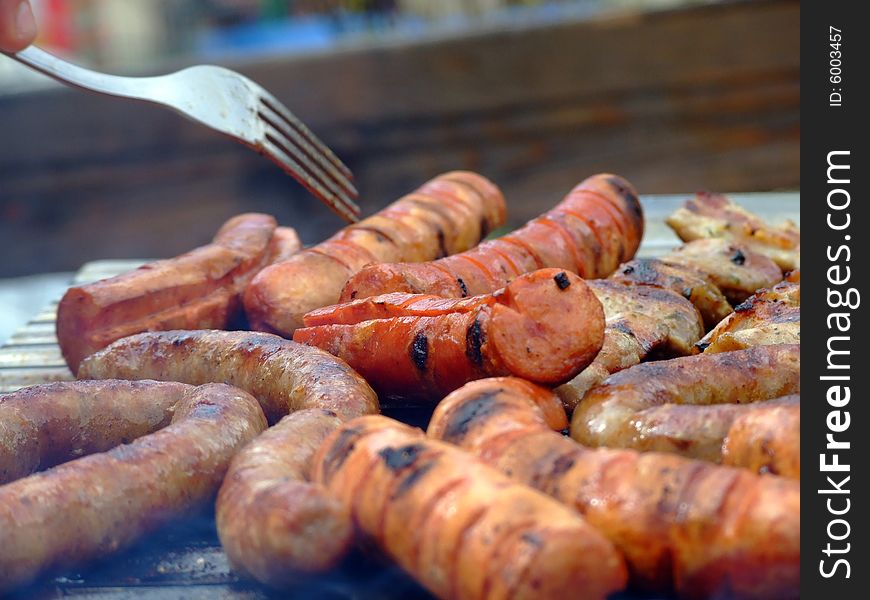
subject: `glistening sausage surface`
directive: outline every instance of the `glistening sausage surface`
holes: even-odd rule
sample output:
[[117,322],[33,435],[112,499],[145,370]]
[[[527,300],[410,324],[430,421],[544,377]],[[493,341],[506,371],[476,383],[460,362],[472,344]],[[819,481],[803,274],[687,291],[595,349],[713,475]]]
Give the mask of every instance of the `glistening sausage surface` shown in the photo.
[[[188,386],[174,386],[182,392],[173,408],[171,423],[164,428],[107,452],[88,456],[0,486],[0,592],[28,582],[43,570],[68,568],[128,546],[140,536],[174,519],[188,514],[213,498],[233,454],[267,426],[258,402],[243,391],[221,384],[210,384],[188,391]],[[133,394],[148,393],[147,384]]]
[[746,403],[775,398],[800,392],[800,346],[788,344],[753,347],[749,349],[715,354],[706,354],[641,364],[616,373],[588,392],[572,416],[571,436],[581,443],[591,446],[620,446],[634,437],[631,431],[635,426],[632,421],[639,411],[669,403],[703,405],[727,403]]
[[393,292],[422,293],[448,297],[464,297],[490,293],[506,285],[521,274],[548,267],[565,269],[588,279],[608,276],[620,263],[633,257],[639,246],[644,227],[642,209],[633,187],[625,180],[615,175],[601,174],[589,178],[577,185],[558,206],[512,233],[462,253],[427,263],[408,264],[404,263],[373,265],[367,267],[349,279],[342,292],[341,301],[370,297]]
[[601,599],[624,586],[626,574],[623,560],[608,541],[574,512],[542,494],[513,482],[455,447],[425,437],[422,432],[381,416],[369,416],[350,421],[330,435],[315,455],[314,478],[325,485],[349,511],[357,527],[426,588],[441,598],[476,599],[480,598]]
[[227,221],[217,233],[212,243],[172,259],[150,263],[128,273],[93,283],[72,287],[64,295],[58,307],[56,330],[62,353],[71,370],[76,373],[82,359],[118,339],[142,331],[181,329],[225,328],[241,315],[241,292],[254,275],[266,264],[270,253],[270,245],[276,226],[274,218],[267,215],[252,213],[237,216]]
[[306,322],[314,326],[296,330],[294,340],[322,348],[346,361],[369,381],[379,393],[404,397],[437,398],[471,380],[489,376],[512,374],[543,383],[558,384],[568,380],[589,364],[601,348],[604,337],[604,314],[601,305],[582,279],[572,273],[558,269],[542,269],[518,278],[497,293],[465,299],[445,299],[422,295],[392,294],[322,309],[306,316]]
[[225,382],[245,390],[259,400],[271,424],[290,412],[307,408],[321,408],[333,411],[344,419],[379,412],[377,396],[365,381],[343,361],[325,352],[266,333],[200,330],[144,333],[124,338],[83,361],[79,377],[97,379],[150,379],[198,384],[209,382]]
[[342,287],[349,278],[369,263],[431,260],[471,248],[505,220],[505,200],[497,187],[480,175],[457,171],[441,175],[367,219],[343,229],[326,241],[303,251],[284,262],[268,267],[255,277],[244,293],[245,311],[254,329],[279,333],[288,337],[301,325],[303,315],[312,310],[338,302]]
[[[552,496],[581,513],[589,523],[607,536],[625,556],[635,587],[686,598],[733,598],[782,599],[800,596],[800,482],[778,477],[756,475],[746,470],[730,468],[668,454],[620,449],[588,449],[552,430],[552,413],[560,404],[552,391],[512,377],[474,381],[448,396],[438,406],[429,425],[428,436],[454,443],[515,479]],[[546,407],[551,416],[545,416],[540,407]]]
[[221,543],[234,570],[272,586],[279,587],[299,578],[300,574],[327,570],[344,557],[353,542],[353,527],[348,510],[321,485],[309,481],[309,471],[313,455],[325,437],[341,425],[341,421],[334,413],[320,409],[306,409],[290,414],[241,450],[231,463],[217,499],[216,508],[217,527]]

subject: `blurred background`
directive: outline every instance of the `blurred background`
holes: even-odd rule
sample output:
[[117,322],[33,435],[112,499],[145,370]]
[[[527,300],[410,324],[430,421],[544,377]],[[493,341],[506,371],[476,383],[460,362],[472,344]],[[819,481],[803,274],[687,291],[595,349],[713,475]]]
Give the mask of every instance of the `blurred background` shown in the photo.
[[[117,74],[157,74],[200,63],[222,64],[244,73],[274,93],[334,149],[356,174],[364,214],[370,214],[440,172],[458,168],[480,171],[501,186],[508,200],[511,225],[518,225],[553,206],[578,181],[601,170],[620,173],[644,193],[687,193],[702,189],[733,192],[799,189],[799,3],[795,0],[711,1],[657,0],[33,0],[40,29],[39,45],[81,64]],[[43,298],[20,292],[29,286],[48,298],[57,295],[64,279],[40,274],[74,271],[86,261],[105,258],[168,257],[207,242],[225,218],[242,211],[267,211],[298,230],[307,244],[325,238],[343,223],[276,167],[241,146],[157,108],[104,98],[66,89],[0,56],[0,281],[0,314],[14,302],[37,311]]]

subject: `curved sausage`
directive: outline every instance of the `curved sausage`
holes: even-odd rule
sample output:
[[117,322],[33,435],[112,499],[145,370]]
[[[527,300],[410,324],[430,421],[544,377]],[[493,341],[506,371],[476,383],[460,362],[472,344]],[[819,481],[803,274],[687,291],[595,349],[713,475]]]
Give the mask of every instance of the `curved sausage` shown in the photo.
[[750,403],[800,392],[800,345],[772,345],[716,354],[704,354],[665,361],[644,363],[616,373],[588,393],[573,414],[571,434],[576,441],[589,446],[621,446],[635,438],[634,420],[640,411],[665,404],[681,404],[704,405],[727,403]]
[[303,315],[312,310],[338,302],[342,287],[351,276],[368,264],[382,262],[429,260],[471,248],[505,220],[504,198],[496,186],[481,176],[467,172],[451,172],[435,178],[371,217],[343,229],[326,241],[303,251],[284,262],[266,268],[252,280],[244,295],[245,311],[254,329],[279,333],[288,337],[301,325]]
[[252,213],[237,216],[226,222],[217,233],[212,243],[172,259],[153,262],[127,273],[97,282],[72,287],[65,293],[58,307],[56,327],[59,344],[66,362],[75,375],[82,359],[118,339],[141,331],[180,329],[225,328],[241,315],[241,292],[254,275],[265,265],[276,224],[272,216]]
[[221,543],[234,570],[276,587],[290,583],[303,573],[324,571],[336,565],[351,548],[354,530],[349,514],[343,505],[331,496],[323,486],[309,481],[309,471],[313,455],[323,440],[343,423],[335,413],[320,409],[306,409],[290,414],[241,450],[232,461],[217,498],[216,509],[217,528]]
[[636,192],[628,182],[616,175],[600,174],[582,181],[555,208],[508,235],[486,242],[471,250],[428,263],[371,265],[350,278],[342,291],[341,300],[346,301],[394,292],[423,293],[456,298],[490,293],[506,285],[521,274],[548,267],[565,269],[587,279],[607,276],[622,262],[633,257],[639,246],[644,227],[642,210]]
[[572,273],[557,269],[542,269],[515,279],[506,288],[493,294],[465,299],[446,299],[420,295],[392,294],[322,309],[306,315],[306,322],[317,325],[296,330],[293,340],[319,347],[343,359],[367,379],[379,393],[404,397],[437,398],[471,380],[494,375],[512,374],[540,382],[555,384],[566,382],[591,362],[601,348],[604,337],[604,315],[600,304],[582,279]]
[[[264,415],[255,399],[241,390],[220,384],[210,384],[190,390],[184,385],[172,410],[171,423],[164,428],[104,453],[94,454],[0,486],[0,591],[8,590],[31,580],[44,570],[71,567],[124,548],[149,531],[200,508],[214,497],[233,454],[267,427]],[[142,383],[135,393],[140,403],[150,386]]]
[[428,436],[456,444],[516,480],[552,496],[575,509],[617,546],[626,558],[634,587],[689,599],[718,597],[770,599],[799,597],[800,586],[800,483],[794,480],[754,474],[744,469],[730,468],[668,454],[620,449],[588,449],[552,430],[539,407],[558,405],[558,399],[547,389],[511,377],[475,381],[449,395],[438,406],[430,422]]
[[209,382],[225,382],[247,391],[259,400],[271,424],[288,413],[307,408],[321,408],[333,411],[344,419],[379,412],[378,398],[367,383],[343,361],[322,351],[266,333],[200,330],[144,333],[121,339],[82,362],[79,377],[96,379],[150,379],[198,384]]
[[138,382],[108,380],[102,381],[61,382],[28,387],[0,397],[0,484],[5,483],[85,455],[106,451],[167,425],[172,417],[172,408],[183,394],[193,389],[181,383],[148,381]]
[[313,476],[342,502],[361,531],[425,587],[440,598],[575,598],[602,599],[625,585],[626,574],[623,560],[608,541],[574,512],[536,491],[515,483],[455,447],[425,437],[422,432],[381,416],[366,416],[347,423],[328,437],[315,456]]

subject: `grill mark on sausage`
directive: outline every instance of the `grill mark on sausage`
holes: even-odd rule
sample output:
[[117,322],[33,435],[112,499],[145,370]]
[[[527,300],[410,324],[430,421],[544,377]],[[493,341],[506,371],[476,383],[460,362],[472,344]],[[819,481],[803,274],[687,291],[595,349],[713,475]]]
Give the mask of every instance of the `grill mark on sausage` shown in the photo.
[[410,444],[396,448],[388,447],[383,449],[378,453],[388,468],[395,473],[413,464],[425,449],[423,445],[419,444]]
[[504,404],[496,401],[502,390],[483,391],[472,399],[462,403],[457,409],[448,416],[442,437],[444,441],[458,444],[468,432],[473,423],[503,409]]
[[435,466],[437,459],[412,466],[408,474],[401,479],[398,485],[391,495],[391,499],[394,500],[404,494],[411,489]]
[[414,338],[411,347],[411,358],[417,368],[422,371],[425,371],[427,365],[428,353],[428,339],[424,332],[418,332]]
[[468,290],[466,285],[463,279],[457,276],[456,280],[461,290],[462,295],[460,296],[464,298],[468,296]]
[[473,364],[479,367],[483,364],[482,346],[484,341],[482,328],[478,317],[476,318],[468,329],[466,335],[466,355]]

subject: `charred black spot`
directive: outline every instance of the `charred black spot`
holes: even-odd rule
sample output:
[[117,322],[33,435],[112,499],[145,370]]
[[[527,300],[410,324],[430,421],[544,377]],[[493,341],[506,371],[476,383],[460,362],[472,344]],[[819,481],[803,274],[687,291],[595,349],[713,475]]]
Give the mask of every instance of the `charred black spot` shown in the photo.
[[452,443],[459,443],[468,432],[471,425],[477,420],[498,411],[503,405],[496,401],[499,391],[487,391],[465,401],[453,412],[449,414],[448,421],[444,429],[443,440]]
[[483,334],[479,319],[475,319],[473,323],[468,329],[466,335],[466,355],[474,365],[481,366],[483,363],[482,349],[483,341]]
[[622,272],[623,274],[628,275],[632,274],[634,271],[635,270],[633,266],[629,266],[622,270]]
[[618,177],[610,177],[606,180],[613,187],[626,203],[633,214],[636,224],[643,225],[643,210],[639,199],[631,190],[627,182]]
[[425,448],[419,444],[411,444],[395,448],[385,448],[379,452],[379,456],[383,459],[386,466],[394,472],[397,472],[413,464]]
[[468,295],[468,290],[466,285],[462,278],[457,278],[457,282],[461,290],[462,296],[463,297],[467,297]]
[[341,431],[325,455],[323,461],[324,468],[323,469],[326,480],[328,480],[339,470],[354,448],[356,439],[361,430],[360,428],[349,428]]
[[443,229],[438,225],[437,230],[438,253],[439,252],[438,258],[446,257],[449,253],[446,248],[445,235]]
[[735,307],[734,310],[736,312],[744,312],[748,311],[752,309],[754,304],[751,298]]
[[424,371],[426,368],[428,356],[428,339],[424,333],[420,332],[415,337],[412,344],[410,354],[412,360],[417,368]]
[[359,291],[355,290],[351,292],[350,297],[351,300],[355,300],[357,298],[358,292]]
[[689,287],[687,287],[682,290],[682,294],[686,299],[690,299],[691,297],[693,292],[693,288]]
[[554,275],[554,280],[561,291],[567,288],[571,285],[570,280],[565,272],[561,272],[555,276]]
[[731,258],[731,262],[739,266],[745,265],[746,258],[744,254],[742,253],[740,249],[737,249],[734,254]]
[[416,483],[421,480],[424,475],[433,468],[435,462],[429,462],[414,466],[408,474],[404,477],[395,490],[392,495],[393,499],[397,498],[413,488]]
[[538,534],[532,533],[525,533],[520,537],[523,541],[537,548],[543,547],[543,542]]
[[699,349],[702,353],[703,352],[709,347],[711,343],[709,341],[701,340],[695,344],[695,347]]
[[610,324],[609,323],[609,327],[624,334],[634,336],[634,333],[630,327],[624,320],[619,320]]

